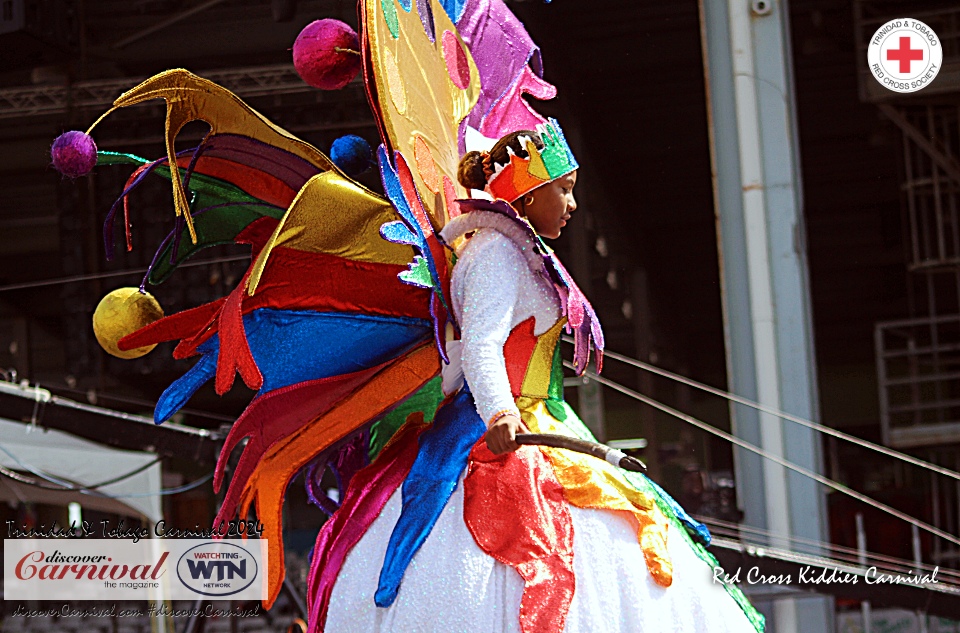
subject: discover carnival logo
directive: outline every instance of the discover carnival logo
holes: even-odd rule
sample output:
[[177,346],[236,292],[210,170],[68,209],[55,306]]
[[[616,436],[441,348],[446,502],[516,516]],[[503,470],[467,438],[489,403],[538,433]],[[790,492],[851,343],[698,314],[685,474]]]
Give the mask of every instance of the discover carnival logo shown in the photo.
[[261,600],[266,598],[267,541],[259,539],[240,541],[197,539],[147,539],[135,541],[124,539],[69,539],[54,543],[41,539],[4,539],[4,599],[17,600],[194,600],[201,596],[243,600]]
[[196,593],[208,596],[221,597],[232,596],[249,587],[258,576],[258,567],[256,557],[245,548],[226,541],[211,541],[191,548],[182,555],[177,564],[177,575],[181,583]]
[[879,83],[891,91],[902,93],[911,93],[925,88],[935,79],[942,65],[943,53],[941,42],[933,29],[921,21],[910,18],[900,18],[888,22],[880,27],[869,42],[867,51],[868,65],[872,74]]

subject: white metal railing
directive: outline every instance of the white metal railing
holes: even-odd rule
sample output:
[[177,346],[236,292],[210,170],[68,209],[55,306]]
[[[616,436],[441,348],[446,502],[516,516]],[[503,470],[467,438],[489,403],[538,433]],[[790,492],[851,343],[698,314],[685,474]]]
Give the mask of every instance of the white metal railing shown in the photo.
[[907,448],[960,442],[960,315],[922,317],[877,323],[875,330],[875,347],[880,403],[881,422],[884,444],[899,448]]

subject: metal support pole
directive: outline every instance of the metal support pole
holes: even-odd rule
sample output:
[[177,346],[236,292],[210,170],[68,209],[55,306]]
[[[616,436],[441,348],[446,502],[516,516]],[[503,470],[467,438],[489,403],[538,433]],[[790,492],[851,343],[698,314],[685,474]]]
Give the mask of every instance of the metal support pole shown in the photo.
[[[814,420],[819,416],[806,253],[788,16],[785,0],[770,2],[700,0],[701,30],[719,253],[729,389],[766,405]],[[775,533],[771,545],[784,547],[793,536],[820,541],[827,539],[824,491],[772,462],[734,450],[738,501],[744,511],[744,523]],[[732,405],[731,417],[735,434],[769,452],[818,472],[823,472],[821,443],[814,433],[768,415]],[[829,598],[775,599],[767,630],[775,633],[830,633],[834,619]]]
[[[919,528],[915,525],[911,525],[912,545],[916,575],[922,575],[922,559],[921,544],[919,532]],[[927,614],[922,610],[916,610],[919,626],[919,633],[927,633],[928,629]]]
[[[866,544],[866,538],[862,513],[858,512],[855,517],[856,523],[857,539],[858,561],[862,567],[867,567]],[[863,629],[864,633],[871,633],[872,624],[871,617],[871,603],[868,599],[861,602],[861,613],[863,621]]]

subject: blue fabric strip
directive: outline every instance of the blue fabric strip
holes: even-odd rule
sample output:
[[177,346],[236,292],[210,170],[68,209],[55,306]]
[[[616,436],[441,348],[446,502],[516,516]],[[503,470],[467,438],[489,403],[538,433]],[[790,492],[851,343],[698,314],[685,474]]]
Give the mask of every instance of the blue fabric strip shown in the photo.
[[441,0],[441,3],[450,20],[455,24],[457,24],[462,16],[466,5],[466,0]]
[[711,535],[708,528],[702,523],[692,518],[679,503],[672,498],[666,491],[650,478],[643,475],[652,488],[661,498],[675,513],[677,517],[687,530],[691,537],[708,547],[711,541]]
[[154,420],[156,424],[160,424],[168,419],[181,409],[198,389],[215,375],[218,354],[215,350],[213,353],[206,353],[182,376],[171,384],[162,394],[158,400],[154,413]]
[[[373,367],[396,357],[430,337],[433,327],[429,321],[406,317],[387,317],[347,313],[322,313],[310,311],[294,311],[263,308],[243,316],[244,327],[251,351],[264,379],[260,394],[297,383],[350,373]],[[165,421],[184,405],[194,392],[214,375],[219,349],[219,338],[215,335],[197,349],[203,355],[196,365],[167,389],[158,402],[154,415],[157,424]]]
[[477,413],[472,395],[465,386],[457,395],[437,412],[432,427],[422,433],[419,439],[419,453],[402,487],[402,511],[389,541],[374,601],[380,607],[389,607],[396,598],[403,575],[413,557],[426,539],[457,486],[461,474],[465,469],[470,451],[487,429]]

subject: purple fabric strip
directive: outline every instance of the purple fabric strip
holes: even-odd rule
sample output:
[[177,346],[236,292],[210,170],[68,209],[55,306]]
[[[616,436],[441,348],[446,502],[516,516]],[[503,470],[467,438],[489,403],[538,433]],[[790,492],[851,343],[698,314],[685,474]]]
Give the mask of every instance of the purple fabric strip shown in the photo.
[[355,474],[369,464],[369,429],[364,429],[340,449],[332,466],[337,479],[338,487],[338,497],[343,500],[350,482]]
[[229,160],[270,174],[279,179],[295,191],[299,190],[308,179],[323,171],[301,157],[284,150],[245,136],[230,134],[219,134],[210,138],[203,155]]
[[333,451],[326,450],[305,467],[304,482],[308,501],[320,508],[325,513],[329,516],[333,515],[339,507],[339,504],[330,499],[322,487],[322,479]]
[[[146,163],[137,169],[144,169],[113,203],[105,219],[103,228],[106,257],[108,261],[112,260],[114,255],[113,235],[114,225],[116,214],[126,197],[143,182],[146,177],[156,168],[161,165],[167,164],[167,158],[165,156],[150,163]],[[177,153],[177,158],[185,155],[189,153],[196,153],[199,147],[195,147]]]
[[109,262],[114,258],[114,248],[113,239],[114,225],[116,214],[127,195],[140,185],[146,177],[149,174],[158,166],[166,161],[165,157],[149,164],[121,194],[115,201],[108,212],[104,222],[103,230],[103,234],[106,258]]
[[186,227],[186,222],[184,217],[181,216],[176,218],[175,223],[175,227],[173,231],[173,244],[170,255],[169,263],[174,264],[176,263],[183,232]]
[[[501,0],[468,0],[456,28],[468,46],[479,70],[481,81],[481,93],[477,103],[463,122],[479,130],[485,117],[494,106],[514,85],[529,62],[538,75],[542,74],[539,50],[526,31],[523,25]],[[461,139],[461,151],[465,150]]]
[[428,39],[432,42],[436,40],[435,25],[430,0],[417,0],[417,7],[419,16]]

